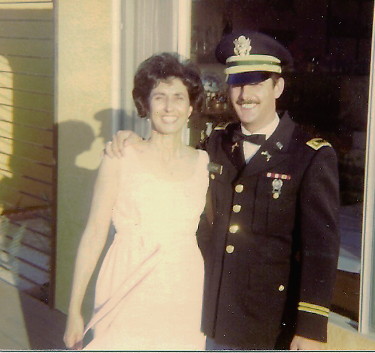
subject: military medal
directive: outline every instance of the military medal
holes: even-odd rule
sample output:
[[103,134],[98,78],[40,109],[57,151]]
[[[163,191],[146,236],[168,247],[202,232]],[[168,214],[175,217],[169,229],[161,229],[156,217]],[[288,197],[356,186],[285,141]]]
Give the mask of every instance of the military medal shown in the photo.
[[274,199],[278,199],[280,195],[282,186],[283,186],[283,181],[280,179],[274,179],[272,183],[272,189],[273,187],[272,194]]
[[267,178],[273,178],[272,185],[272,196],[275,200],[279,198],[281,193],[282,186],[284,185],[284,181],[292,180],[292,176],[288,174],[279,173],[273,172],[267,172],[266,175]]

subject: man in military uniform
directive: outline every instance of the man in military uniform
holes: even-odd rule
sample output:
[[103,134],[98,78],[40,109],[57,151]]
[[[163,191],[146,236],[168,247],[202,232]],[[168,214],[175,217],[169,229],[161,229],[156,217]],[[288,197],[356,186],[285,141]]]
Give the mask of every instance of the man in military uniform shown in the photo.
[[277,41],[260,33],[249,32],[226,35],[217,46],[216,55],[219,61],[225,63],[230,99],[240,122],[217,126],[203,145],[210,157],[210,181],[211,217],[202,217],[198,232],[198,242],[205,260],[205,281],[202,328],[207,337],[207,349],[320,349],[319,342],[326,342],[327,323],[336,270],[339,245],[338,226],[337,222],[339,202],[337,163],[335,152],[329,143],[319,138],[312,138],[293,122],[287,113],[281,116],[276,113],[276,100],[283,94],[284,80],[281,76],[283,67],[291,64],[292,60],[288,51]]
[[[217,126],[201,147],[206,149],[210,157],[210,184],[207,214],[202,216],[197,235],[199,245],[205,260],[205,281],[202,328],[207,337],[207,350],[226,349],[320,349],[319,342],[326,342],[328,317],[336,269],[339,245],[338,226],[337,222],[339,202],[337,162],[335,152],[328,142],[318,138],[312,138],[293,122],[287,113],[281,116],[276,113],[276,101],[284,91],[284,80],[281,76],[283,68],[293,63],[290,54],[280,43],[260,33],[249,32],[228,35],[221,40],[216,51],[218,61],[225,63],[230,99],[240,122]],[[117,154],[128,134],[120,131],[112,144],[106,144],[107,154]]]

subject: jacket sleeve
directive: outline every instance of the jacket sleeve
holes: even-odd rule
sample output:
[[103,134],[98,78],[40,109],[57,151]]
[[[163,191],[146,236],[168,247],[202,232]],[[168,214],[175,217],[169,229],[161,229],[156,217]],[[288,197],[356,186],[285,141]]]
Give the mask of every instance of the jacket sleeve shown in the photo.
[[338,224],[339,198],[339,184],[336,155],[332,147],[324,147],[316,151],[303,178],[299,197],[300,227],[299,232],[301,245],[300,250],[301,262],[299,302],[298,307],[296,334],[308,338],[326,342],[327,338],[327,326],[329,311],[335,280],[340,242]]

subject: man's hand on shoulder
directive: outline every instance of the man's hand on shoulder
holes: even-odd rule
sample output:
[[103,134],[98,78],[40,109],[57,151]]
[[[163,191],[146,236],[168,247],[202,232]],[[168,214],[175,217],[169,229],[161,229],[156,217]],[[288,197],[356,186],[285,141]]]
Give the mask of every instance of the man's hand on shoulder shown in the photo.
[[315,350],[322,350],[323,348],[323,343],[319,341],[314,340],[302,337],[302,336],[295,335],[292,341],[290,346],[290,350],[310,350],[308,351]]
[[121,130],[113,135],[112,141],[106,143],[104,151],[107,156],[111,158],[120,158],[123,154],[123,148],[129,145],[134,144],[142,140],[142,138],[134,132],[130,130]]

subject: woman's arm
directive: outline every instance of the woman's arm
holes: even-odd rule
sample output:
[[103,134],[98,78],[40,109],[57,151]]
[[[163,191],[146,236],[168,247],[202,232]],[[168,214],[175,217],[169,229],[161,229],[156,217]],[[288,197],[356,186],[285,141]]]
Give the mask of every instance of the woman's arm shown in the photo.
[[100,167],[97,179],[94,188],[92,203],[87,223],[81,239],[77,254],[73,278],[73,282],[66,329],[64,336],[64,341],[67,347],[82,348],[83,330],[83,321],[81,313],[82,304],[89,281],[94,271],[107,239],[111,220],[112,210],[117,192],[118,186],[118,169],[119,161],[116,159],[111,159],[105,156]]

